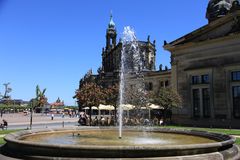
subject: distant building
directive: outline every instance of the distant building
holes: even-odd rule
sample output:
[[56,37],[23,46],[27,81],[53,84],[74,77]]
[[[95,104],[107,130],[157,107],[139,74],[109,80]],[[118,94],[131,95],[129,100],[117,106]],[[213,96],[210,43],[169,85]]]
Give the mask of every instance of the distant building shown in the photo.
[[55,102],[50,104],[52,108],[55,108],[64,106],[64,101],[61,101],[59,97],[58,98]]
[[1,101],[0,99],[0,104],[3,104],[16,105],[26,106],[30,103],[27,101],[25,101],[21,99],[7,99],[9,100],[2,99]]

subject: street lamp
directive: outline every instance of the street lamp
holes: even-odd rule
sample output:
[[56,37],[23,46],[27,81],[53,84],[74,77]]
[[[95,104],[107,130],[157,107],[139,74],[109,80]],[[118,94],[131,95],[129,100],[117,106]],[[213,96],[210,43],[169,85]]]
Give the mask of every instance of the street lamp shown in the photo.
[[30,130],[32,130],[32,123],[33,109],[34,105],[34,101],[33,98],[30,102]]

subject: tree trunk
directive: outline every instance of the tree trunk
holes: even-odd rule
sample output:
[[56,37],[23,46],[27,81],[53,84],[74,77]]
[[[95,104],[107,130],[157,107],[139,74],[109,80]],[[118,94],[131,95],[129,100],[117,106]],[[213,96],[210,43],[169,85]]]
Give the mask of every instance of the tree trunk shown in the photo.
[[33,112],[33,108],[30,109],[30,115],[31,113],[30,118],[30,130],[32,130],[32,122]]
[[92,117],[91,119],[92,115],[92,107],[89,107],[89,112],[90,110],[89,117],[89,121],[90,125],[89,123],[90,127],[92,124]]
[[1,119],[3,115],[3,110],[5,109],[1,109]]
[[114,125],[118,124],[117,123],[117,115],[116,110],[117,112],[117,108],[118,107],[114,106],[114,110],[115,108],[114,113],[114,117],[115,121],[114,122],[115,124]]
[[166,125],[167,118],[166,117],[166,113],[167,109],[164,109],[163,112],[163,125]]

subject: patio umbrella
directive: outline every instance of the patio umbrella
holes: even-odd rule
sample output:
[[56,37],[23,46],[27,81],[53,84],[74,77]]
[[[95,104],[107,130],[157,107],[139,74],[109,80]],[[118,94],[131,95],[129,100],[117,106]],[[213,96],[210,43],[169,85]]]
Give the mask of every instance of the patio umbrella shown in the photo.
[[135,106],[130,104],[122,104],[121,106],[123,110],[131,110],[135,108]]
[[91,112],[94,110],[98,110],[98,107],[94,106],[91,107]]
[[149,103],[148,103],[147,107],[151,109],[163,109],[163,107],[161,107],[161,106]]
[[127,114],[129,118],[129,111],[135,108],[135,106],[130,104],[123,104],[121,105],[122,109],[123,110],[127,111]]
[[98,107],[94,106],[93,105],[91,109],[94,110],[98,110]]
[[114,110],[114,106],[110,105],[106,105],[100,104],[98,108],[100,109],[98,110],[110,110],[108,111]]

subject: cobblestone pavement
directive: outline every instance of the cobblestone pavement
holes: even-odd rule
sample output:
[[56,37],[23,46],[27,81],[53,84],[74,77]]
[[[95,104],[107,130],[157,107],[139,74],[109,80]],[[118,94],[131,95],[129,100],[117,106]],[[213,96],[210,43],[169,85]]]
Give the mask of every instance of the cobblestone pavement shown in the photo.
[[[33,114],[33,118],[32,119],[33,125],[36,124],[47,124],[56,123],[69,122],[76,122],[78,121],[78,117],[75,116],[70,118],[69,116],[65,116],[63,117],[60,115],[55,114],[53,120],[51,120],[51,114],[45,115],[47,114],[35,114],[37,113]],[[11,128],[11,126],[24,125],[29,125],[30,121],[30,114],[26,115],[23,113],[16,113],[12,114],[3,114],[2,118],[1,116],[0,118],[0,122],[1,124],[3,119],[7,121],[8,123],[9,128]]]
[[[51,118],[51,114],[45,115],[47,114],[33,114],[33,125],[35,125],[40,124],[38,125],[45,124],[54,124],[61,123],[64,121],[65,123],[76,122],[78,121],[78,117],[70,117],[65,115],[64,118],[60,115],[54,115],[54,117],[52,121]],[[30,120],[30,114],[26,115],[23,113],[16,113],[12,114],[13,113],[9,114],[3,114],[2,118],[1,116],[0,119],[0,123],[2,123],[2,120],[5,119],[8,123],[9,128],[13,129],[12,128],[11,126],[27,126],[23,128],[25,128],[29,126]],[[0,160],[19,160],[15,158],[7,157],[5,156],[0,153]],[[4,136],[3,134],[2,136]]]

